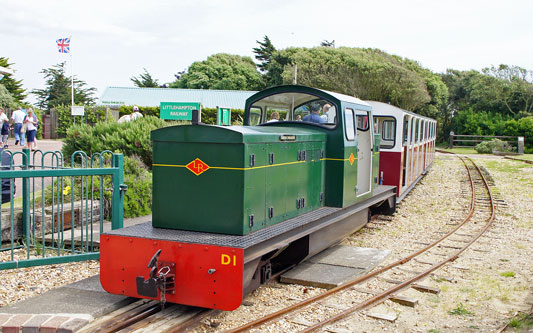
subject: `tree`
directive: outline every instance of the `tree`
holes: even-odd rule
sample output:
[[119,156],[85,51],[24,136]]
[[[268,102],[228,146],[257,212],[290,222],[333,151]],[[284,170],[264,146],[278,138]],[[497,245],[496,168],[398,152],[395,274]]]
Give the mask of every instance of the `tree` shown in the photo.
[[153,78],[150,73],[145,69],[147,68],[143,68],[144,72],[139,75],[139,78],[134,76],[129,79],[134,83],[135,86],[140,87],[144,87],[148,88],[152,87],[156,88],[160,87],[160,86],[157,79],[153,79]]
[[5,108],[9,108],[14,106],[15,104],[15,99],[5,87],[3,84],[0,84],[0,107]]
[[257,70],[256,65],[250,57],[244,57],[237,55],[232,55],[223,53],[219,53],[208,57],[206,61],[195,62],[189,67],[187,73],[183,74],[180,79],[171,83],[170,87],[177,88],[208,89],[237,90],[256,90],[262,88],[262,82],[260,74]]
[[[11,74],[7,74],[1,79],[1,83],[9,92],[14,99],[19,102],[23,101],[27,95],[25,93],[26,90],[22,88],[22,83],[21,85],[22,80],[17,80],[13,78]],[[0,57],[0,67],[10,68],[13,63],[9,63],[9,58],[4,57]]]
[[500,101],[505,105],[509,112],[515,115],[520,111],[531,112],[533,109],[533,71],[516,66],[510,66],[502,64],[497,67],[493,67],[482,69],[483,73],[497,80],[488,78],[485,81],[487,90],[492,93],[492,97]]
[[[37,107],[48,110],[59,105],[71,105],[71,79],[65,75],[65,70],[66,62],[63,62],[41,71],[46,81],[44,89],[34,89],[31,93],[36,95],[38,101],[36,104]],[[95,88],[88,88],[84,81],[74,78],[74,104],[94,104],[95,100],[93,95],[96,90]]]
[[272,54],[276,51],[276,49],[267,35],[265,35],[263,41],[264,42],[256,41],[259,45],[259,47],[253,49],[253,53],[256,53],[255,58],[260,62],[258,66],[261,72],[266,72],[270,63],[272,58]]

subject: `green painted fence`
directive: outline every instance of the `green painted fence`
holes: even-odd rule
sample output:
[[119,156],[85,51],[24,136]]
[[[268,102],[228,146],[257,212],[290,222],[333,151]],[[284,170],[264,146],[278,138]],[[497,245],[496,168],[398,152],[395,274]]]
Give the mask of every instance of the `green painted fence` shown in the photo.
[[0,241],[2,245],[0,252],[0,270],[77,261],[99,259],[98,238],[106,223],[114,230],[123,227],[123,195],[128,186],[123,184],[124,172],[123,155],[107,151],[89,156],[81,151],[75,152],[70,158],[69,163],[65,163],[62,153],[58,151],[50,152],[24,150],[13,152],[6,150],[1,153],[2,165],[0,172],[0,180],[2,191],[2,211],[0,215]]

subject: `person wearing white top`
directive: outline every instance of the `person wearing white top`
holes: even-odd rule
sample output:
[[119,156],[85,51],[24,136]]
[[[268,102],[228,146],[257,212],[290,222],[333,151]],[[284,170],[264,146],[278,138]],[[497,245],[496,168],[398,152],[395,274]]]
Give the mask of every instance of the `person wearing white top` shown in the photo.
[[15,145],[17,145],[20,140],[20,145],[24,147],[25,135],[25,134],[20,132],[21,128],[22,128],[24,119],[27,115],[22,111],[20,107],[12,113],[12,115],[11,119],[14,124]]
[[24,122],[27,126],[26,134],[27,136],[27,148],[33,150],[35,150],[36,145],[35,140],[37,129],[38,120],[36,116],[33,114],[33,110],[29,107],[28,112],[28,113],[24,120]]

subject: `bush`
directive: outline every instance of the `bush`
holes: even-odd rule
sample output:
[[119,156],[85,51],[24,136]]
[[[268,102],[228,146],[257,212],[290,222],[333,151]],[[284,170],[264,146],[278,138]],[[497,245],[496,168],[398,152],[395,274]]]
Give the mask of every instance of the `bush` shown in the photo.
[[[58,124],[56,130],[59,137],[65,137],[68,129],[74,124],[74,120],[79,125],[81,121],[81,117],[76,117],[74,118],[71,114],[71,106],[63,105],[55,107],[58,119]],[[114,122],[114,118],[112,116],[110,112],[108,112],[107,107],[101,106],[89,107],[85,106],[85,113],[83,122],[89,124],[93,125],[107,120],[108,121]]]
[[[210,124],[212,125],[216,124],[217,114],[217,108],[202,108],[202,122],[206,124]],[[236,109],[231,111],[231,121],[233,125],[242,125],[244,116],[244,110]],[[154,116],[158,118],[160,117],[160,107],[139,107],[139,111],[145,116]],[[121,106],[119,110],[121,116],[131,114],[133,111],[133,106]]]
[[[129,187],[124,195],[124,217],[129,218],[147,215],[151,213],[152,203],[152,174],[137,157],[124,157],[124,183]],[[63,191],[64,203],[68,206],[73,192],[75,201],[80,200],[82,191],[81,182],[81,177],[74,177],[74,186],[72,183],[72,177],[64,177],[63,180],[57,180],[45,189],[45,201],[46,205],[52,205],[52,186],[54,190],[54,201],[57,205],[58,195],[60,199]],[[111,177],[104,175],[104,197],[102,202],[104,207],[104,216],[107,220],[111,218],[110,211],[112,199],[112,192],[107,190],[113,186]],[[94,200],[100,200],[100,177],[96,176],[92,178],[92,192]],[[103,155],[106,158],[105,167],[110,167],[110,155]],[[91,178],[87,177],[85,185],[91,186]],[[89,188],[88,195],[91,197],[91,191]],[[84,192],[84,196],[88,194]]]
[[90,156],[95,153],[107,150],[115,152],[119,152],[127,156],[138,156],[147,168],[151,168],[152,162],[152,146],[150,138],[150,132],[155,129],[176,124],[175,122],[168,122],[152,116],[148,116],[124,123],[110,122],[97,123],[94,127],[87,125],[74,125],[68,129],[66,138],[64,140],[63,153],[68,159],[76,150],[82,150]]
[[489,141],[483,142],[478,144],[475,148],[475,150],[479,153],[488,154],[486,153],[491,154],[495,151],[502,152],[511,152],[513,151],[513,147],[508,143],[504,141],[500,140],[496,138]]

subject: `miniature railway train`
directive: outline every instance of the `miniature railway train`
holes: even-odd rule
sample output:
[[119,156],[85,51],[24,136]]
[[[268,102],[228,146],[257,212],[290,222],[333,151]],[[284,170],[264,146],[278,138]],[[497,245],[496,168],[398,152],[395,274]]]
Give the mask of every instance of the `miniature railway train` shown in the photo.
[[244,296],[283,271],[331,246],[367,223],[371,212],[394,213],[397,199],[402,198],[432,163],[435,145],[436,123],[432,120],[383,103],[363,101],[350,96],[302,86],[290,85],[271,88],[254,94],[246,102],[243,126],[212,126],[195,122],[191,125],[165,127],[152,132],[153,150],[153,221],[104,233],[101,237],[101,284],[110,293],[223,310],[233,310],[240,306]]

